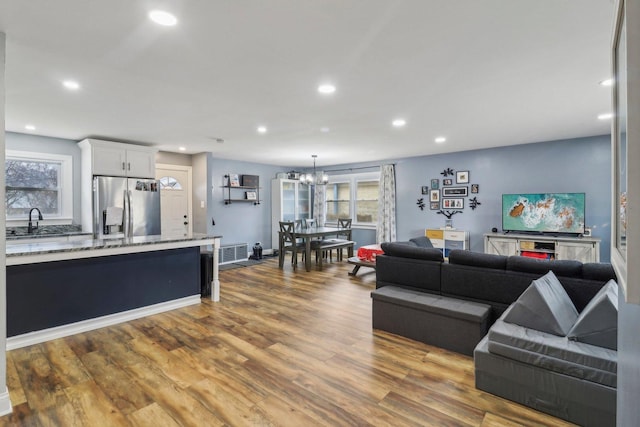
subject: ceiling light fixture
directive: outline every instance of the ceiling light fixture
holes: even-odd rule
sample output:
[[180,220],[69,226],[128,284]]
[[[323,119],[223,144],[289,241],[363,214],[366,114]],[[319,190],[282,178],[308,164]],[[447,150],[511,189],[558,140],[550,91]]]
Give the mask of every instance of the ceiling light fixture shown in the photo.
[[328,176],[322,171],[316,171],[316,161],[317,155],[312,155],[313,161],[313,173],[300,174],[300,178],[299,178],[301,182],[310,185],[326,185],[329,180]]
[[444,137],[436,137],[434,141],[439,144],[446,142],[446,138]]
[[70,90],[78,90],[80,87],[79,83],[77,81],[71,80],[66,80],[62,83],[64,87]]
[[30,131],[34,131],[36,128],[35,126],[31,124],[27,124],[26,126],[25,124],[25,129]]
[[613,79],[611,78],[598,82],[602,86],[612,86],[613,82]]
[[331,94],[335,92],[336,91],[336,87],[334,85],[330,84],[322,84],[317,89],[319,93],[326,94]]
[[260,126],[257,128],[257,132],[263,134],[267,132],[267,128],[264,126]]
[[180,148],[179,146],[179,151],[186,151],[186,148],[182,146]]
[[612,118],[613,117],[613,113],[602,113],[604,114],[600,114],[596,117],[600,120],[608,120]]
[[160,25],[165,26],[175,26],[177,23],[177,18],[172,14],[165,11],[158,10],[154,10],[148,13],[148,17],[154,22]]
[[401,119],[397,119],[393,120],[392,125],[395,127],[402,127],[406,125],[406,121],[407,120],[399,118]]

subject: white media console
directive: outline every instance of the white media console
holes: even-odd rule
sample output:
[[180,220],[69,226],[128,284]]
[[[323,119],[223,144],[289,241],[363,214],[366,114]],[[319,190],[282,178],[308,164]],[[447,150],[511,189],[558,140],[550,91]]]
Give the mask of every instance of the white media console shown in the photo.
[[484,253],[509,256],[518,255],[544,259],[571,260],[577,260],[583,262],[600,262],[600,239],[591,237],[571,237],[517,234],[489,233],[484,235]]

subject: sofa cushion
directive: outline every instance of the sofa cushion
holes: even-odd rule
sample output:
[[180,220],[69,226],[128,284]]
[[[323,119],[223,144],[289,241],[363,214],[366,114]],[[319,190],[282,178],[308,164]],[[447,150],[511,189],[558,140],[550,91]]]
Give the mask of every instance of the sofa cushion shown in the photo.
[[578,261],[568,260],[543,260],[514,255],[507,258],[507,270],[529,273],[544,274],[551,270],[558,276],[575,277],[582,278],[582,263]]
[[606,282],[610,280],[616,280],[615,271],[610,263],[584,263],[582,267],[582,277],[587,280],[594,280],[599,281]]
[[428,237],[424,236],[421,236],[416,238],[412,238],[409,240],[418,246],[418,247],[429,248],[433,248],[432,242],[431,241]]
[[433,261],[438,261],[443,262],[444,260],[443,255],[441,250],[433,248],[425,248],[401,242],[385,242],[381,244],[381,248],[384,252],[385,255],[392,256]]
[[618,284],[614,281],[610,280],[601,289],[585,308],[581,313],[574,325],[568,333],[568,339],[607,348],[617,350],[618,301]]
[[531,284],[515,302],[503,320],[506,322],[513,323],[528,328],[560,336],[566,336],[578,317],[577,310],[561,284],[551,270],[545,275],[531,283]]
[[506,269],[508,256],[481,253],[462,250],[452,250],[449,254],[449,264],[456,264],[472,266],[486,268],[499,269],[503,270]]

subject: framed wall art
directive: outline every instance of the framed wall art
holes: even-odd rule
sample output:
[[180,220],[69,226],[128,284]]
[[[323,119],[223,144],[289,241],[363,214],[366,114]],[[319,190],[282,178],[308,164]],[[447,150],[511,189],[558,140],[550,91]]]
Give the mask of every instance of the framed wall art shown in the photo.
[[466,186],[458,186],[460,187],[455,187],[443,188],[442,191],[442,197],[466,197],[468,194],[468,187]]
[[462,198],[446,198],[442,200],[442,204],[444,209],[464,209],[464,199]]
[[440,203],[438,202],[430,202],[430,209],[432,210],[436,210],[440,209]]
[[430,202],[439,202],[440,200],[440,191],[436,189],[437,190],[430,190]]
[[443,179],[443,186],[451,186],[453,183],[452,179]]
[[457,171],[456,174],[456,183],[459,184],[464,184],[469,183],[469,171]]
[[431,189],[439,189],[439,180],[437,179],[431,179]]

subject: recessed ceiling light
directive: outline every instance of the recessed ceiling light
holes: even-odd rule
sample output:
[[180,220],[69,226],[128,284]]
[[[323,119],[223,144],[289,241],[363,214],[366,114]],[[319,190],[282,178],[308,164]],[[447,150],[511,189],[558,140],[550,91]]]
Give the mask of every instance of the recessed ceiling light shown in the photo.
[[177,23],[177,18],[172,14],[165,11],[157,10],[149,12],[148,16],[151,20],[160,25],[167,26],[175,26]]
[[179,146],[179,151],[186,151],[186,148],[182,146],[180,148]]
[[326,94],[331,94],[335,92],[336,91],[336,87],[334,85],[330,84],[322,84],[317,89],[319,93]]
[[330,132],[330,128],[326,127],[321,127],[320,130],[322,133],[326,133]]
[[35,126],[31,124],[27,124],[26,126],[25,124],[25,129],[31,131],[35,130],[36,128]]
[[607,120],[612,118],[613,116],[613,114],[611,113],[604,113],[599,115],[596,117],[600,120]]
[[257,132],[263,134],[267,132],[267,128],[264,126],[260,126],[257,128]]
[[68,89],[71,90],[78,90],[80,87],[79,83],[77,81],[71,80],[67,80],[63,81],[63,86]]
[[436,137],[434,141],[439,144],[446,142],[446,138],[444,137]]
[[613,79],[611,78],[599,82],[600,85],[605,86],[612,86],[613,82]]
[[406,125],[406,120],[400,118],[398,119],[393,120],[392,125],[395,127],[402,127]]

